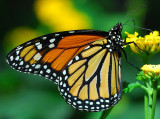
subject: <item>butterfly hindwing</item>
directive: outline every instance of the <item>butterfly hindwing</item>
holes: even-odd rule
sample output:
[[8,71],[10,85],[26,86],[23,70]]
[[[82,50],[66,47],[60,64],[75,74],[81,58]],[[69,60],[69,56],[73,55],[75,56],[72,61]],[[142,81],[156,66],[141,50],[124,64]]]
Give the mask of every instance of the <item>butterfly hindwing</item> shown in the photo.
[[121,78],[121,70],[119,66],[120,62],[119,58],[118,53],[114,53],[108,52],[108,49],[101,47],[103,46],[102,44],[107,42],[106,39],[100,41],[96,41],[89,46],[84,49],[83,51],[73,58],[63,71],[60,77],[59,88],[60,91],[63,97],[65,98],[66,102],[73,106],[75,108],[79,110],[96,111],[104,110],[109,108],[116,104],[121,98],[122,93]]
[[90,30],[76,30],[74,31],[68,31],[60,32],[49,34],[36,38],[21,45],[12,50],[7,56],[7,62],[15,69],[22,72],[29,73],[37,74],[49,79],[53,80],[55,83],[59,83],[57,78],[63,69],[71,59],[81,51],[92,42],[98,39],[100,39],[104,37],[104,36],[107,32],[98,31]]

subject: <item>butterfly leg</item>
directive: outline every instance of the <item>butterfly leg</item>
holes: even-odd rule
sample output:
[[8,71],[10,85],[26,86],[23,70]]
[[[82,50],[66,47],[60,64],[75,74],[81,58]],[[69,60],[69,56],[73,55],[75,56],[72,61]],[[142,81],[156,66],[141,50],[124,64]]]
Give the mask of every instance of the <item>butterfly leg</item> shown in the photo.
[[149,55],[149,53],[142,49],[138,47],[138,45],[134,42],[133,42],[136,47],[140,50],[144,52],[148,55]]
[[138,70],[140,71],[140,69],[136,66],[129,62],[128,61],[128,60],[125,50],[122,50],[124,54],[126,62],[137,69]]

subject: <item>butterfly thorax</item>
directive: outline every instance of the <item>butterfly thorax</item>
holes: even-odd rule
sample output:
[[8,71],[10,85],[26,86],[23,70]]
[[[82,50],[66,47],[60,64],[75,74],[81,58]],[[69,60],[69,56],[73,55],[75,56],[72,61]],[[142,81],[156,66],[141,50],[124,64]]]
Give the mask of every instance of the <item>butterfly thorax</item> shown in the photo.
[[113,28],[110,29],[109,33],[108,44],[105,46],[108,47],[110,52],[115,51],[121,51],[122,48],[123,50],[123,43],[124,45],[123,40],[121,34],[122,28],[123,28],[121,23],[116,24]]

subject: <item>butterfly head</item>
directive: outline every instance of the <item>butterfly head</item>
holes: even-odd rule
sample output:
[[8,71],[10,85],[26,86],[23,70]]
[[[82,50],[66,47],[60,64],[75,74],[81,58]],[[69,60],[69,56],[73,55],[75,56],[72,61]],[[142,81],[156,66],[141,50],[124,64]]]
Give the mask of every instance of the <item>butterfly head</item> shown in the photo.
[[119,23],[118,23],[113,27],[110,29],[109,34],[111,36],[116,35],[120,35],[123,27],[121,22]]

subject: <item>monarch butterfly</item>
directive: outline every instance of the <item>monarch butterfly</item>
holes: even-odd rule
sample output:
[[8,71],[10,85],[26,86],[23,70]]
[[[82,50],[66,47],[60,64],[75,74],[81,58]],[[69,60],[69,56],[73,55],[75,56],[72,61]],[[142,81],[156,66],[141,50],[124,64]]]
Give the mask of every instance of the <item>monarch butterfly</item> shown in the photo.
[[120,68],[121,60],[121,51],[124,51],[122,46],[128,43],[123,42],[121,34],[122,28],[123,27],[121,23],[118,23],[112,28],[108,32],[95,30],[76,30],[68,31],[53,33],[41,36],[27,42],[13,49],[7,56],[7,61],[9,65],[13,68],[21,72],[37,74],[53,81],[58,84],[59,90],[61,94],[68,104],[72,105],[76,109],[84,111],[99,111],[108,109],[115,105],[121,99],[122,95],[121,66]]

